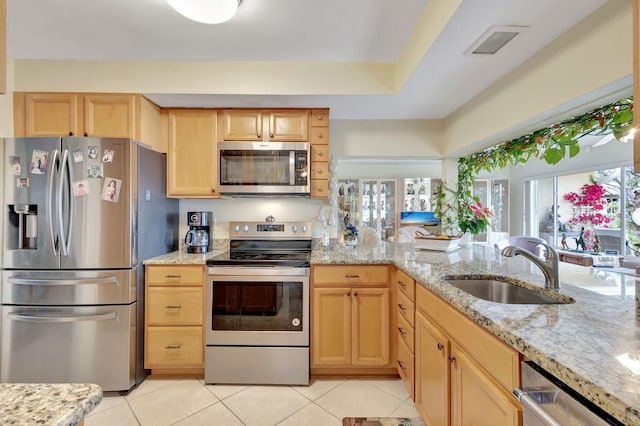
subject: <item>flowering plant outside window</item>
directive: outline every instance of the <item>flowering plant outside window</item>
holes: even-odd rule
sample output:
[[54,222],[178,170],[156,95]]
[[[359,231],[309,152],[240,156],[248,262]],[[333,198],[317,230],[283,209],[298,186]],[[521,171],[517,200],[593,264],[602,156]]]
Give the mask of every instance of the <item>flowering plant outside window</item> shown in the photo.
[[571,223],[605,227],[606,228],[611,221],[611,217],[606,213],[605,209],[607,202],[603,197],[606,191],[603,186],[596,184],[585,184],[580,188],[580,193],[570,192],[563,195],[563,199],[570,202],[574,208],[573,216],[569,221]]

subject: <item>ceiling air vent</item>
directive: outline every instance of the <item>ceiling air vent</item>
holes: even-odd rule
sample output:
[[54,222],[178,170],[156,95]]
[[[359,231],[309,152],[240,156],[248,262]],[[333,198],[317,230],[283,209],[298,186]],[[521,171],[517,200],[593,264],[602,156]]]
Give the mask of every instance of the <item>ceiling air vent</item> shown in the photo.
[[525,26],[491,26],[488,30],[479,37],[464,53],[466,56],[475,55],[491,55],[497,52],[517,35],[522,32],[526,31],[529,27]]

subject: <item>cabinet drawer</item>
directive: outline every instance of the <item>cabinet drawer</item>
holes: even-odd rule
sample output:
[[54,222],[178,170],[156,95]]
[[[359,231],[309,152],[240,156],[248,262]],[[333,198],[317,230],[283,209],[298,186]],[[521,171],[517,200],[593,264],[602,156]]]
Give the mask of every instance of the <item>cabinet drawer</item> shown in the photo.
[[203,353],[204,349],[203,334],[203,327],[146,327],[146,353],[145,368],[156,368],[160,366],[178,367],[201,367],[203,363]]
[[450,336],[467,352],[472,355],[475,361],[479,364],[504,387],[507,393],[520,386],[520,354],[483,328],[472,321],[456,309],[423,287],[418,286],[416,290],[416,303],[419,310],[434,321],[442,330]]
[[415,399],[414,390],[414,355],[405,344],[403,340],[399,338],[397,342],[398,349],[397,352],[397,362],[398,372],[404,383],[413,401]]
[[147,325],[202,325],[204,321],[203,310],[203,287],[152,287],[147,290]]
[[328,168],[328,162],[314,162],[311,166],[311,179],[328,179],[329,175]]
[[311,126],[329,126],[329,109],[312,109],[311,112]]
[[409,348],[411,352],[414,352],[414,328],[400,312],[399,308],[397,308],[396,318],[397,324],[396,333],[399,339],[403,340]]
[[204,267],[198,266],[147,266],[147,280],[146,285],[149,286],[159,285],[163,286],[172,285],[184,285],[186,286],[203,285],[204,273]]
[[312,145],[311,148],[311,161],[316,162],[327,162],[329,157],[328,152],[328,145]]
[[329,136],[328,127],[311,127],[311,136],[310,140],[311,144],[316,145],[327,145],[329,141],[328,142]]
[[412,327],[415,326],[414,317],[415,319],[415,306],[414,302],[409,299],[404,293],[398,292],[396,296],[396,308],[399,313],[405,318]]
[[356,266],[351,265],[347,266],[319,266],[314,268],[313,277],[314,285],[339,285],[344,286],[345,284],[350,286],[362,284],[370,286],[373,285],[388,286],[389,274],[389,267],[385,265],[365,266]]
[[401,270],[397,270],[396,277],[396,282],[398,290],[405,294],[411,301],[415,301],[415,280]]
[[329,188],[328,187],[329,183],[328,179],[312,179],[311,182],[311,197],[327,197],[329,192]]

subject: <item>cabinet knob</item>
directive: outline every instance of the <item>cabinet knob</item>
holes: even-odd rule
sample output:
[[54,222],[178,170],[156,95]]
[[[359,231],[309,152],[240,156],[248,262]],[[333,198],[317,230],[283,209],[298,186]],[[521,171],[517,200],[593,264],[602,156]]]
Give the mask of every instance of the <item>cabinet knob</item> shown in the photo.
[[175,278],[179,278],[182,276],[179,274],[168,274],[164,276],[166,277],[164,278],[170,278],[168,279]]
[[354,292],[354,296],[358,297],[356,296],[358,296],[358,292]]
[[444,346],[440,343],[438,343],[437,346],[438,350],[442,351],[444,348]]
[[356,275],[352,274],[345,274],[345,278],[350,279],[348,278],[358,279],[359,277],[359,275],[355,274]]
[[323,133],[318,133],[317,136],[318,139],[323,139],[324,136]]
[[73,136],[74,134],[71,130],[68,134],[68,136]]
[[407,309],[403,304],[399,303],[397,305],[402,311],[406,311]]
[[262,137],[261,133],[257,133],[257,137],[260,138]]
[[402,327],[398,327],[398,330],[401,335],[405,335],[406,333]]
[[451,354],[448,357],[449,360],[452,364],[455,360],[455,356]]
[[181,307],[181,305],[168,305],[164,307],[167,309],[180,309]]
[[350,296],[351,294],[350,290],[349,292],[346,293],[347,296]]
[[272,133],[270,133],[270,138],[273,138],[274,136],[274,134]]
[[398,284],[402,287],[404,288],[407,287],[407,284],[401,281],[398,281]]
[[180,349],[181,347],[181,345],[177,344],[179,345],[169,345],[165,346],[165,349]]
[[88,133],[86,131],[84,134],[84,137],[88,137]]
[[399,367],[404,371],[406,371],[406,367],[405,367],[403,362],[399,360],[397,362]]
[[211,188],[211,192],[214,193],[216,193],[216,188]]
[[320,114],[318,115],[317,115],[316,119],[319,121],[323,121],[324,119],[324,115]]

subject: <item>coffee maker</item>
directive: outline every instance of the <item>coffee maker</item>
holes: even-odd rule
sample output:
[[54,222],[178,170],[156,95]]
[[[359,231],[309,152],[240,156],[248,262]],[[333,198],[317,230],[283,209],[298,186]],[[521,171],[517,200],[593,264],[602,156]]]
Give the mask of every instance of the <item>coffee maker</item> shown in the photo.
[[212,221],[212,212],[199,211],[201,212],[187,212],[187,219],[189,230],[185,237],[185,245],[186,243],[188,253],[206,253],[210,247],[210,224]]

